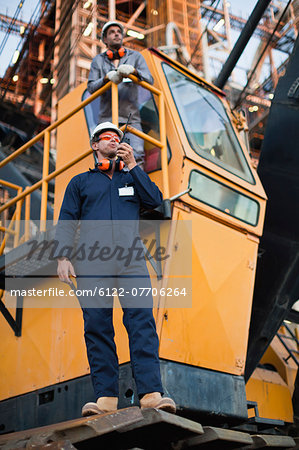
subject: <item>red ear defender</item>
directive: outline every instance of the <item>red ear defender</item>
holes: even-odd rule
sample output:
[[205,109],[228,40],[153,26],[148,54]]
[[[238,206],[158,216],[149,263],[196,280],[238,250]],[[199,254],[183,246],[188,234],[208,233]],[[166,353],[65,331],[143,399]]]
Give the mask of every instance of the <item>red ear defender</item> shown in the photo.
[[121,47],[118,51],[119,56],[120,58],[124,56],[125,56],[126,52],[126,49],[123,47]]
[[98,168],[103,171],[106,171],[112,169],[113,161],[108,159],[105,159],[101,160],[98,164]]
[[108,49],[106,52],[107,57],[112,60],[114,56],[114,52]]
[[123,47],[122,47],[115,51],[113,51],[109,49],[106,52],[107,57],[111,60],[119,59],[123,57],[126,53],[126,49]]
[[[98,166],[99,169],[103,171],[107,171],[112,169],[113,165],[113,160],[106,159],[102,159],[104,160],[99,161]],[[119,159],[118,159],[116,160],[115,161],[115,171],[120,171],[124,168],[124,164],[125,165],[123,161]]]
[[121,171],[124,167],[125,164],[124,163],[121,159],[117,158],[119,159],[116,159],[115,164],[115,170],[117,171]]

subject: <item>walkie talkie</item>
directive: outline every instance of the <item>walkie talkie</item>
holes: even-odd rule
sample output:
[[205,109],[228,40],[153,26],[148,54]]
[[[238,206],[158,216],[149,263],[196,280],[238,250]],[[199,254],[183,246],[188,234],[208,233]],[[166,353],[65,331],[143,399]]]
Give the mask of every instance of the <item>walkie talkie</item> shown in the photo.
[[[123,134],[123,135],[119,143],[120,145],[122,142],[126,143],[130,145],[130,138],[126,137],[125,138],[127,127],[129,123],[131,115],[131,113],[130,113],[127,120]],[[123,161],[123,159],[121,157],[117,157],[117,158],[119,161]]]
[[127,127],[129,123],[131,115],[131,114],[130,112],[125,126],[125,128],[123,134],[123,136],[121,140],[120,139],[120,143],[124,142],[125,143],[130,144],[130,138],[126,137],[125,137],[127,129]]

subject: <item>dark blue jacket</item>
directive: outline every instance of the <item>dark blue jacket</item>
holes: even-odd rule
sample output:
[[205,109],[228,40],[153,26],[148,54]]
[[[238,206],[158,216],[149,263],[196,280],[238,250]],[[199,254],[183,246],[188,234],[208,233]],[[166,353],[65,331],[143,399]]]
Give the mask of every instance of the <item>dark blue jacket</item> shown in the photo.
[[[139,166],[136,166],[128,172],[122,171],[114,173],[112,179],[97,168],[75,176],[70,182],[67,187],[61,209],[56,234],[56,238],[59,242],[58,252],[63,246],[74,246],[74,242],[78,221],[81,220],[81,227],[79,245],[86,239],[91,242],[100,237],[108,242],[116,243],[118,241],[130,245],[138,231],[140,208],[152,209],[162,204],[162,195],[159,189],[149,177]],[[119,189],[128,186],[134,189],[134,195],[119,196]]]
[[[152,209],[158,206],[162,203],[162,195],[155,183],[151,181],[149,177],[139,166],[135,166],[132,170],[128,172],[122,171],[118,172],[114,172],[112,179],[106,174],[98,169],[94,169],[76,176],[71,180],[67,187],[61,209],[59,219],[60,220],[138,220],[140,207],[147,209]],[[132,186],[134,189],[134,196],[119,196],[118,189],[126,186]]]

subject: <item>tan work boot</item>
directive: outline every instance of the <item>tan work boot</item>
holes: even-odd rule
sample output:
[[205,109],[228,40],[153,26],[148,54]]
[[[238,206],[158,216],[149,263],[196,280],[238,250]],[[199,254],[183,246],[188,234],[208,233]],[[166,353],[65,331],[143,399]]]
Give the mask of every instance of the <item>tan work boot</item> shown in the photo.
[[83,417],[97,414],[103,414],[108,412],[112,412],[117,410],[118,401],[118,397],[102,397],[98,398],[96,403],[92,402],[89,402],[84,405],[82,409],[82,415]]
[[144,395],[140,400],[141,409],[150,408],[154,408],[162,410],[174,414],[176,411],[176,407],[175,403],[171,398],[167,397],[162,397],[161,393],[157,392],[152,392],[154,393],[149,393]]

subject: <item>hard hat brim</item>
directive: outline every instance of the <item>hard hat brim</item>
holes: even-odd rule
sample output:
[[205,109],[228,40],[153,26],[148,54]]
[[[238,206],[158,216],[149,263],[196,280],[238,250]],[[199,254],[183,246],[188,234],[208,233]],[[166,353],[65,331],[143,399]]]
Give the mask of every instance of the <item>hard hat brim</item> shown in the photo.
[[105,123],[98,124],[91,134],[91,141],[93,140],[95,136],[101,134],[106,131],[113,131],[117,133],[119,136],[121,140],[123,136],[123,133],[117,126],[110,122],[103,122]]
[[124,34],[124,29],[123,25],[116,21],[110,21],[105,24],[104,25],[102,29],[101,36],[102,41],[104,39],[108,29],[112,26],[118,26],[120,29],[122,33],[123,36]]

